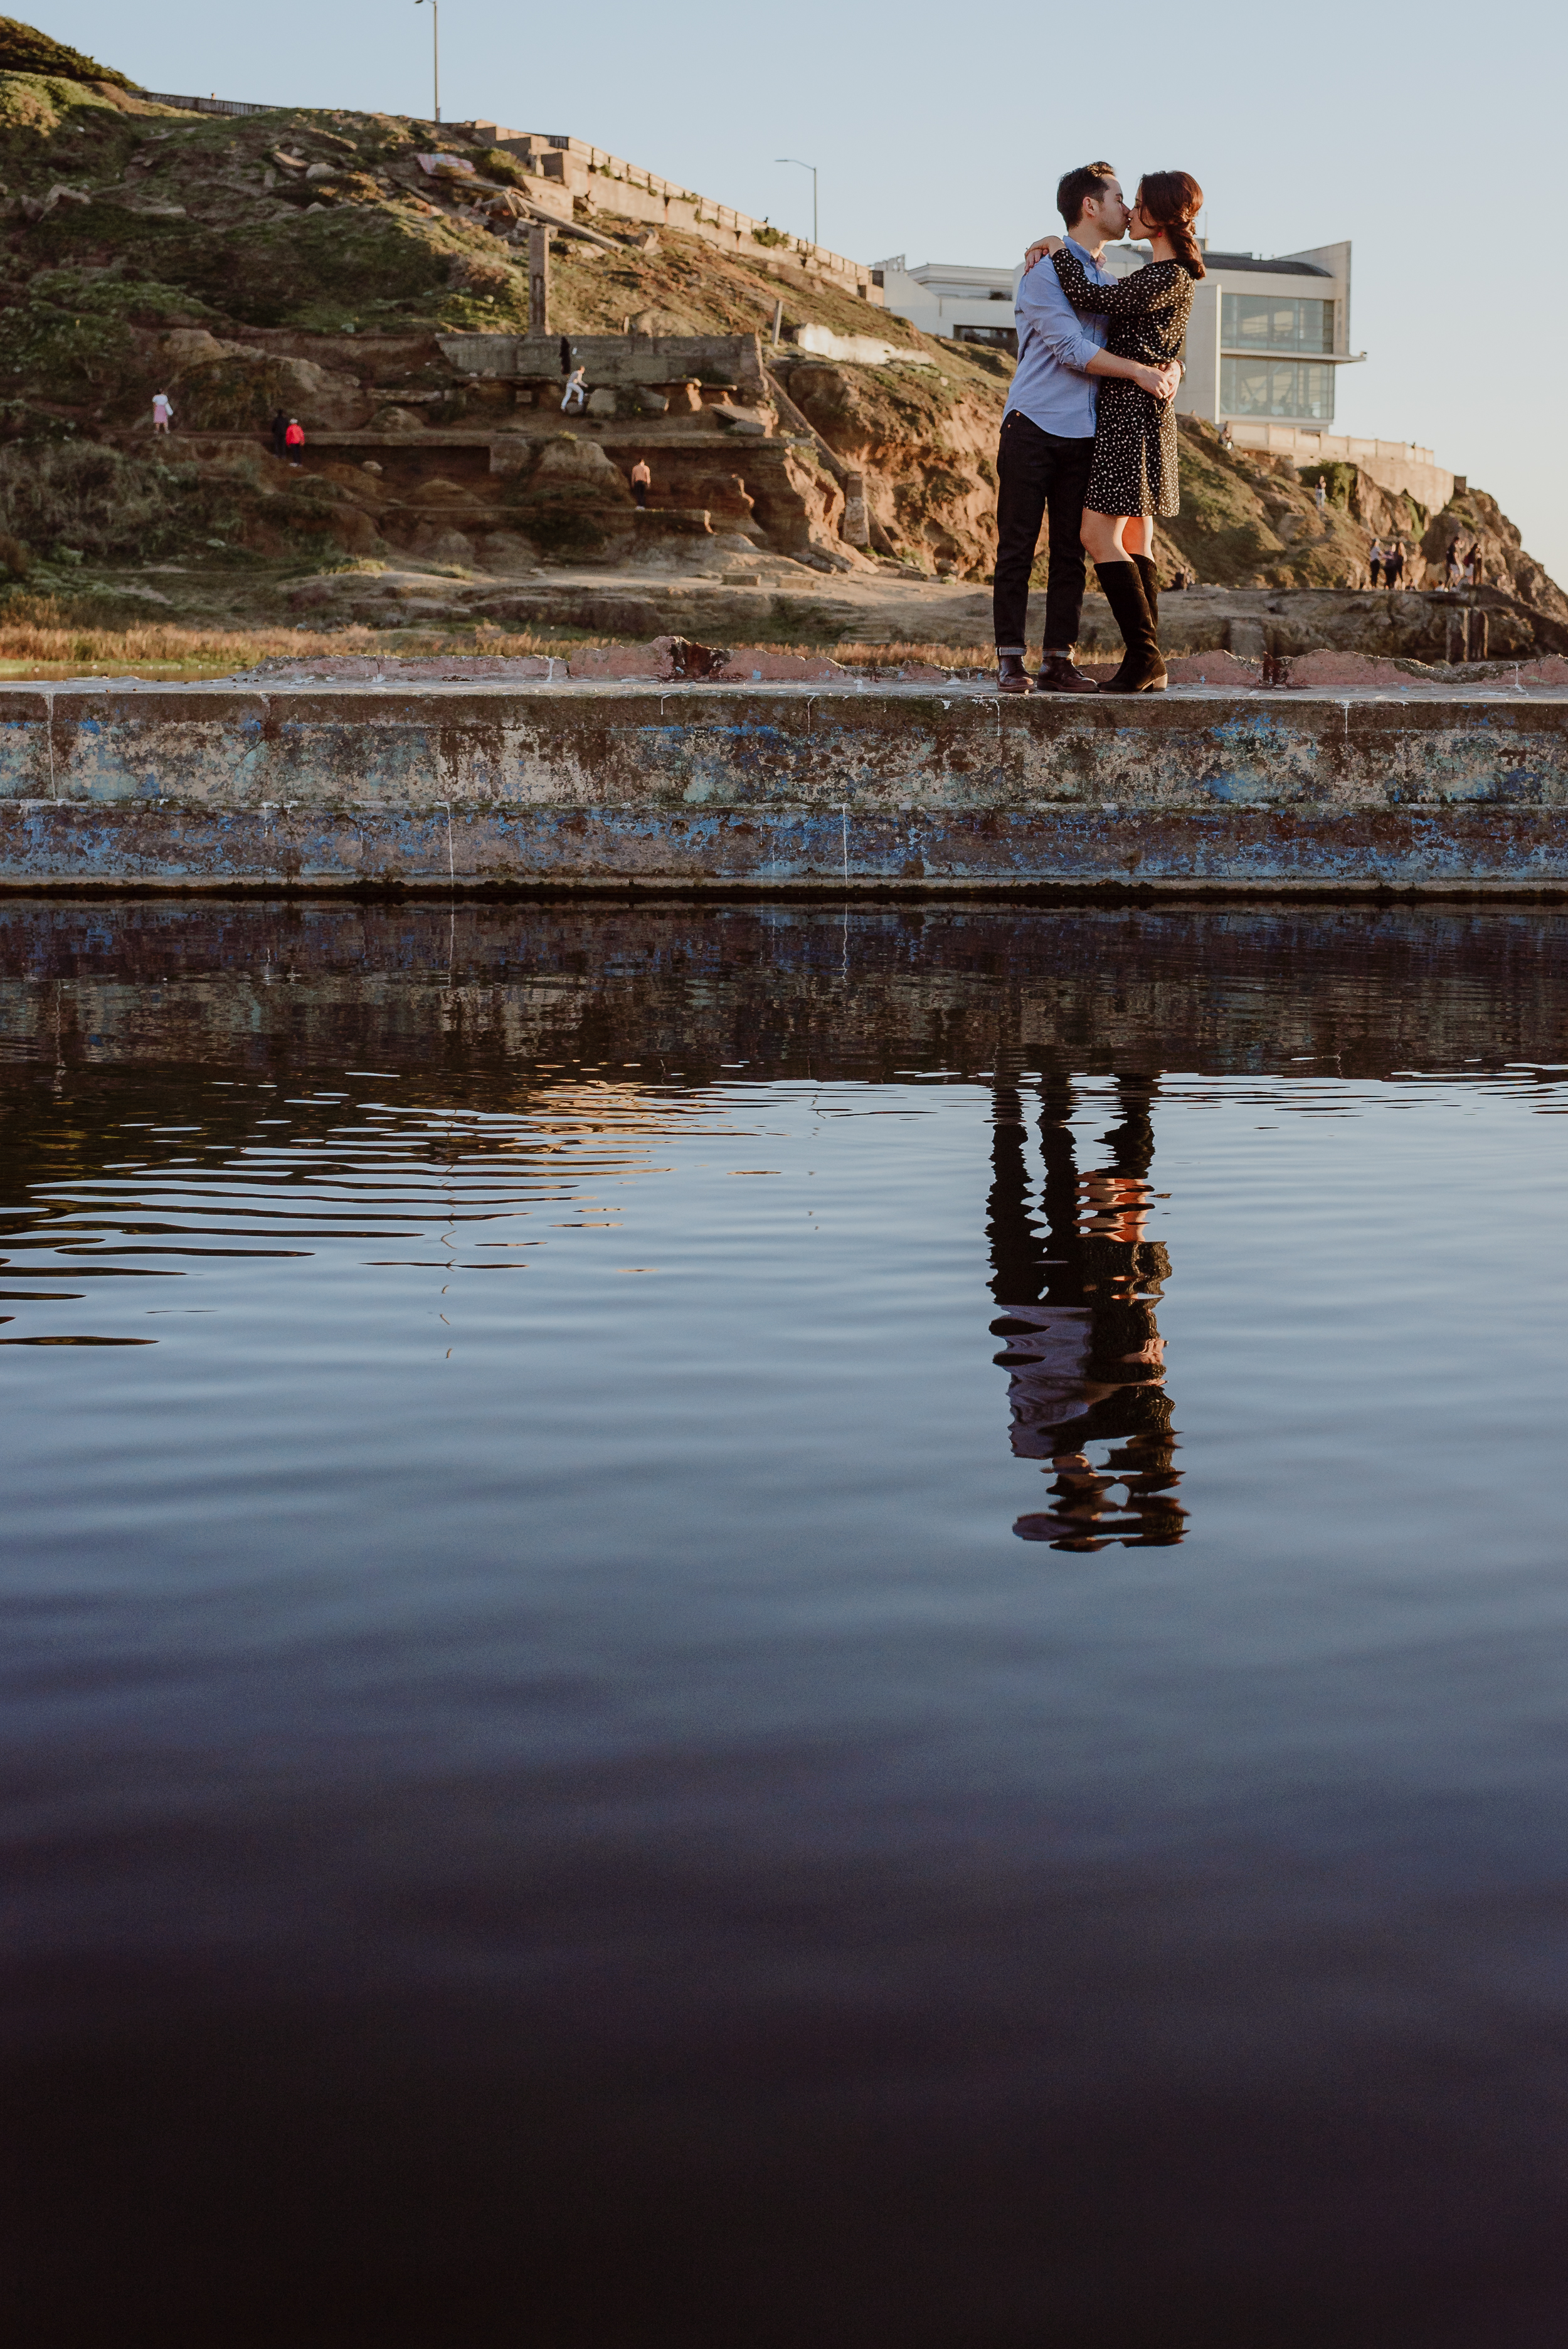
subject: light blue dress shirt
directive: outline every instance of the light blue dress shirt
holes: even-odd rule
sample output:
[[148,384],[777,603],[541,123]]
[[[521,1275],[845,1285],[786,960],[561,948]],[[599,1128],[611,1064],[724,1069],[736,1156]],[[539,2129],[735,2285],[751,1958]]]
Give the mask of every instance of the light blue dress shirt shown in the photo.
[[[1017,361],[1006,404],[1006,411],[1018,410],[1041,429],[1063,438],[1091,439],[1097,425],[1098,380],[1083,371],[1107,340],[1109,319],[1102,315],[1080,315],[1072,308],[1047,256],[1026,273],[1018,286],[1015,307],[1018,341]],[[1117,284],[1073,238],[1066,240],[1093,282],[1107,286]]]

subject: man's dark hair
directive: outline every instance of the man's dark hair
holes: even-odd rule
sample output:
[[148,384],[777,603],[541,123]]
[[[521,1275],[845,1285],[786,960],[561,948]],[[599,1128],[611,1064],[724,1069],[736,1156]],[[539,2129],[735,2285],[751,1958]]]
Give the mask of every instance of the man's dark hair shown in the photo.
[[1114,168],[1107,162],[1099,161],[1078,167],[1063,176],[1057,190],[1057,207],[1068,231],[1077,226],[1086,202],[1101,196],[1117,176]]

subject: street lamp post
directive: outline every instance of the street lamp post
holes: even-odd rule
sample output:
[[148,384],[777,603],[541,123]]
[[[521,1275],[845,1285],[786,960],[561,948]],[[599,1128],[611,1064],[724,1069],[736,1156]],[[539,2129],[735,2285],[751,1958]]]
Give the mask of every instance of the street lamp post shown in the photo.
[[787,158],[778,158],[776,162],[794,165],[810,171],[813,183],[813,234],[812,241],[814,247],[818,243],[818,170],[815,165],[802,162],[799,159]]
[[[432,10],[433,45],[433,88],[434,121],[438,125],[440,121],[438,68],[438,0],[430,0]],[[423,5],[423,0],[415,0],[415,5]]]

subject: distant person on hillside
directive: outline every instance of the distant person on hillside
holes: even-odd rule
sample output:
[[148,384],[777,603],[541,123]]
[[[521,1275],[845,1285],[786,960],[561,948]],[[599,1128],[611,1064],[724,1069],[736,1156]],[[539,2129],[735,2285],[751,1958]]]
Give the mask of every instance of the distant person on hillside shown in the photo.
[[585,368],[579,365],[569,376],[561,407],[563,412],[570,410],[574,400],[579,411],[586,406]]
[[1465,560],[1464,570],[1465,584],[1471,588],[1478,588],[1483,583],[1483,559],[1478,540],[1472,543]]
[[1325,513],[1326,503],[1326,484],[1325,477],[1321,473],[1315,481],[1315,497],[1316,512],[1320,517]]
[[640,458],[633,467],[630,477],[636,506],[641,510],[646,509],[648,489],[651,485],[651,471],[645,460]]
[[1466,564],[1460,554],[1460,541],[1456,538],[1449,543],[1447,555],[1446,574],[1446,584],[1449,590],[1457,590],[1464,582]]
[[1231,423],[1227,420],[1222,427],[1220,438],[1222,448],[1228,452],[1233,452],[1235,445]]
[[1369,584],[1374,589],[1381,586],[1381,574],[1385,557],[1380,539],[1375,537],[1369,546],[1367,559]]
[[279,409],[274,414],[271,423],[270,431],[273,452],[280,460],[286,455],[286,439],[289,419],[285,412]]
[[304,431],[297,419],[290,419],[285,429],[284,440],[290,464],[297,468],[302,464],[302,452],[305,439]]
[[1392,592],[1398,585],[1404,570],[1406,556],[1402,539],[1396,538],[1386,556],[1384,564],[1386,587]]
[[[1034,692],[1097,692],[1097,683],[1072,664],[1085,593],[1086,554],[1080,535],[1098,421],[1098,379],[1120,378],[1165,401],[1175,397],[1181,367],[1145,365],[1105,351],[1109,323],[1103,315],[1078,316],[1050,263],[1041,258],[1026,268],[1017,295],[1018,355],[1002,423],[998,450],[997,554],[993,576],[998,691],[1018,695],[1032,690],[1026,666],[1029,585],[1042,523],[1048,522],[1048,560],[1042,657]],[[1099,266],[1105,244],[1121,239],[1131,215],[1112,167],[1100,161],[1067,173],[1057,185],[1057,202],[1072,252],[1096,288],[1113,288],[1118,282]]]
[[153,430],[155,434],[165,434],[170,430],[172,418],[172,405],[167,394],[161,390],[153,396],[152,406]]

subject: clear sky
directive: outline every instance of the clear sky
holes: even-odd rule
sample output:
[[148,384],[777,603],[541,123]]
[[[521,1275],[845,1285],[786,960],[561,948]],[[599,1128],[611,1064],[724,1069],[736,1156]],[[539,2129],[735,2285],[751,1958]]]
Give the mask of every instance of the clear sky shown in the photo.
[[[1533,554],[1568,585],[1568,311],[1553,231],[1540,216],[1556,202],[1567,37],[1561,12],[1530,0],[1491,13],[1443,0],[1419,10],[1382,0],[1326,0],[1305,16],[1223,0],[1066,14],[1002,0],[984,8],[802,0],[787,12],[658,12],[616,0],[542,14],[487,0],[444,0],[440,16],[443,116],[578,135],[738,208],[810,233],[810,175],[773,160],[789,154],[819,165],[821,241],[852,255],[1010,264],[1032,234],[1055,224],[1050,194],[1063,168],[1105,156],[1130,186],[1140,169],[1190,169],[1208,191],[1206,232],[1216,245],[1268,254],[1353,238],[1352,347],[1367,349],[1367,364],[1340,370],[1336,429],[1418,441],[1498,497]],[[27,18],[152,88],[269,102],[430,111],[430,0],[285,0],[227,12],[186,0],[133,12],[105,0],[50,1]]]

